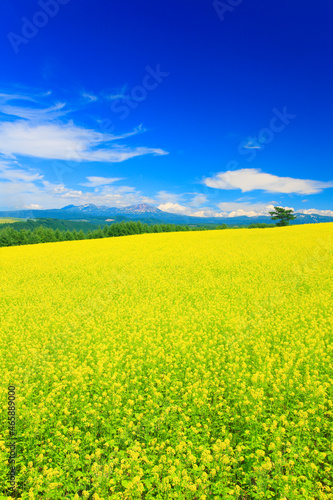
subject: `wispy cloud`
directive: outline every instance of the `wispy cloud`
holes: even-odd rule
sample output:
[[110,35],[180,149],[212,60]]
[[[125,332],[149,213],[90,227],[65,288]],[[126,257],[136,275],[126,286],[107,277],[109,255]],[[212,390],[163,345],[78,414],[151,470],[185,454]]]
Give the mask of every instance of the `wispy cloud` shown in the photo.
[[40,109],[42,108],[34,108],[22,107],[10,105],[0,105],[0,112],[7,115],[34,121],[46,119],[49,120],[65,115],[68,112],[64,110],[66,103],[57,103],[57,104],[48,108]]
[[0,180],[14,181],[18,181],[31,182],[43,179],[44,176],[32,169],[25,169],[16,167],[14,162],[12,166],[7,164],[0,161]]
[[12,94],[4,93],[0,93],[0,113],[9,116],[33,121],[40,120],[53,120],[70,112],[70,110],[65,110],[66,103],[62,102],[57,102],[48,106],[43,105],[43,100],[51,94],[47,93],[42,95],[38,94],[33,94],[30,96],[16,93]]
[[[11,94],[7,92],[0,93],[0,153],[9,157],[23,156],[47,159],[92,162],[121,162],[131,158],[146,155],[165,155],[169,153],[159,148],[141,147],[132,147],[114,142],[120,141],[146,131],[142,125],[129,132],[115,135],[100,132],[93,129],[75,125],[74,121],[68,120],[64,121],[64,117],[72,111],[66,108],[66,102],[50,103],[51,93],[25,92],[26,93],[15,91]],[[82,92],[81,98],[91,103],[97,99],[95,95],[86,92]],[[6,117],[1,120],[1,114]]]
[[203,194],[199,194],[195,195],[189,204],[192,207],[197,207],[201,206],[205,204],[207,200],[207,196]]
[[261,149],[261,146],[257,145],[253,145],[252,143],[247,143],[249,144],[245,144],[243,147],[246,149]]
[[258,190],[263,190],[268,192],[283,193],[312,194],[320,193],[323,189],[333,187],[333,182],[324,182],[320,181],[287,177],[280,177],[269,173],[265,173],[258,169],[241,169],[233,171],[229,171],[218,173],[213,177],[203,179],[203,183],[209,187],[224,190],[234,190],[239,189],[243,192]]
[[123,178],[108,178],[102,177],[91,176],[87,177],[88,182],[85,182],[80,184],[81,186],[90,187],[97,187],[112,184],[118,181],[123,180]]
[[35,204],[31,204],[29,205],[25,205],[24,204],[23,209],[35,210],[39,210],[43,208],[41,205]]
[[155,195],[156,201],[157,199],[160,204],[167,203],[178,203],[183,200],[183,195],[166,191],[160,191]]
[[[33,102],[36,102],[36,98],[33,96],[31,96],[23,94],[16,92],[17,93],[12,93],[0,92],[0,102],[6,102],[12,100],[21,100]],[[45,94],[43,95],[49,95],[49,93]]]
[[88,102],[96,102],[98,99],[98,97],[91,93],[83,92],[82,93],[82,97]]
[[48,123],[36,126],[24,121],[0,123],[0,153],[11,156],[17,155],[48,159],[68,160],[77,161],[120,162],[139,156],[151,154],[156,155],[164,155],[168,153],[161,149],[144,147],[129,147],[117,144],[111,146],[110,143],[115,140],[119,140],[137,134],[138,130],[127,134],[115,136],[76,126],[72,122],[65,125],[60,125],[53,123]]

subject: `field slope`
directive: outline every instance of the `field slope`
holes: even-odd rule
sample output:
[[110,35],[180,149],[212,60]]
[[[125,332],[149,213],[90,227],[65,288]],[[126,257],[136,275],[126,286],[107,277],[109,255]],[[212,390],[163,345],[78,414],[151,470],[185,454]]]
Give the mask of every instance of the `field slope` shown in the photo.
[[10,224],[15,223],[20,221],[20,219],[7,217],[6,219],[6,217],[2,218],[0,216],[0,224]]
[[0,365],[2,369],[0,446],[1,456],[0,492],[5,495],[8,453],[7,386],[17,387],[17,472],[18,498],[27,499],[228,499],[332,499],[333,459],[333,312],[332,289],[333,267],[333,223],[283,228],[152,234],[107,239],[55,243],[0,249],[1,295]]

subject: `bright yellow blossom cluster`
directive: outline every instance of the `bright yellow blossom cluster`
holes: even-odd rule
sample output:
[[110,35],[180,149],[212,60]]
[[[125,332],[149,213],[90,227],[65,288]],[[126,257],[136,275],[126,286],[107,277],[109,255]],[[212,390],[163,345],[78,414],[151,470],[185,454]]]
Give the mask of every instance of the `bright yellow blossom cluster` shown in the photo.
[[1,292],[0,297],[0,364],[2,371],[0,418],[0,494],[6,495],[8,457],[7,386],[16,387],[17,477],[18,499],[70,500],[203,499],[257,499],[320,500],[333,499],[333,299],[333,223],[268,229],[249,229],[136,235],[120,238],[53,243],[0,249]]

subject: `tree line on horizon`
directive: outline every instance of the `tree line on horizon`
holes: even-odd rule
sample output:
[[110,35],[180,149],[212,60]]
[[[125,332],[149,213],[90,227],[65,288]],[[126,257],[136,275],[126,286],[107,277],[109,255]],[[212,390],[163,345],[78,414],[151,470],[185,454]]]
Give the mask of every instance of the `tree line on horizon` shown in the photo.
[[[99,226],[96,230],[90,230],[86,233],[81,229],[80,231],[72,230],[63,231],[42,226],[39,226],[33,230],[21,229],[17,230],[8,225],[0,230],[0,247],[16,246],[51,242],[66,241],[106,238],[148,233],[175,232],[183,231],[204,230],[208,228],[202,227],[192,228],[188,226],[171,224],[172,223],[150,225],[136,221],[115,223],[111,225],[105,225],[103,229]],[[224,229],[228,227],[226,224],[217,227],[220,229]]]

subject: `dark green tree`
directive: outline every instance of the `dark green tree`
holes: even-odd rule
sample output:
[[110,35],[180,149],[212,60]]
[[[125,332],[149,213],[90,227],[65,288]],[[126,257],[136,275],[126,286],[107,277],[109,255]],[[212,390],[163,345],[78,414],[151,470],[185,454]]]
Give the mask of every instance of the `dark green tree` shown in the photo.
[[56,239],[55,232],[52,228],[48,228],[45,230],[45,234],[46,242],[53,242],[57,241]]
[[85,233],[84,233],[82,229],[77,233],[77,238],[78,240],[82,240],[86,239]]
[[295,220],[296,216],[293,215],[293,211],[292,209],[288,209],[288,210],[281,207],[275,206],[274,207],[274,211],[268,213],[271,215],[271,220],[276,220],[280,221],[275,224],[278,226],[285,226],[289,225],[290,221]]
[[35,230],[33,231],[32,231],[29,237],[29,244],[36,244],[41,243],[40,237],[39,236],[36,230]]
[[103,238],[104,236],[104,234],[102,229],[99,225],[98,228],[98,229],[93,231],[94,235],[95,233],[95,238]]
[[62,235],[59,229],[57,228],[54,233],[54,235],[56,239],[56,241],[61,241],[62,239]]
[[68,241],[72,241],[74,239],[73,235],[71,231],[67,230],[65,234],[65,239]]

